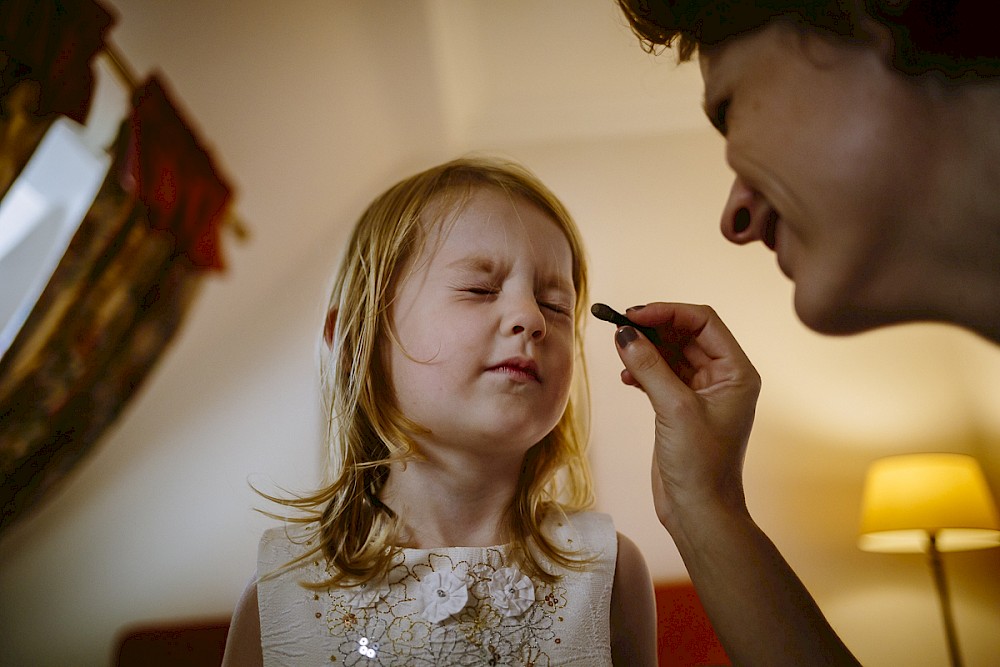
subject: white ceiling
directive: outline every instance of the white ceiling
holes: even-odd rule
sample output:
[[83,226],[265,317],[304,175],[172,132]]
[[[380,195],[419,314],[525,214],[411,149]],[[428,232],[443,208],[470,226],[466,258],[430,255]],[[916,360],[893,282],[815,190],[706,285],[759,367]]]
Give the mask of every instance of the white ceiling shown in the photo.
[[687,64],[679,69],[672,55],[656,58],[642,51],[615,4],[609,0],[518,0],[499,2],[480,2],[464,0],[430,0],[426,3],[436,68],[441,78],[441,96],[448,123],[460,140],[504,144],[624,135],[641,135],[704,129],[705,119],[700,109],[701,81],[696,64]]

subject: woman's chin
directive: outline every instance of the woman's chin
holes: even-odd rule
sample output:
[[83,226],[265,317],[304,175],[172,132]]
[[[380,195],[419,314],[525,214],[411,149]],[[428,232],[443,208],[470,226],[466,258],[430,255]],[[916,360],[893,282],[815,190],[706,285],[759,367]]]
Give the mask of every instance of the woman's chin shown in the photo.
[[836,336],[845,336],[873,329],[888,323],[880,314],[843,303],[834,302],[830,299],[812,296],[796,285],[794,299],[794,306],[797,317],[806,327],[820,334]]

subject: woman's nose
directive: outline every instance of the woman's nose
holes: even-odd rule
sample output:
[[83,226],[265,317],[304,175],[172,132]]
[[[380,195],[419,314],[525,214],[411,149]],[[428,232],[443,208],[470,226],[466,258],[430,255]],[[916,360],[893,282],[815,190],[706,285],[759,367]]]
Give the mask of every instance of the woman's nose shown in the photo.
[[721,232],[732,243],[741,244],[765,240],[769,222],[774,218],[774,211],[760,193],[750,187],[738,177],[735,177],[728,199],[724,207],[721,219]]

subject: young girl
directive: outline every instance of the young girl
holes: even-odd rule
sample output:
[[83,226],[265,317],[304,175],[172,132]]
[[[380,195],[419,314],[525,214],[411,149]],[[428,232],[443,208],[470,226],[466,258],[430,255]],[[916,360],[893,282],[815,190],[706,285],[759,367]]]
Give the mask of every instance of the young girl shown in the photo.
[[587,308],[587,274],[579,232],[561,202],[531,174],[513,163],[486,159],[461,159],[424,171],[395,185],[372,203],[357,224],[336,278],[324,332],[332,482],[313,496],[278,501],[304,512],[281,527],[264,532],[256,572],[234,615],[224,663],[235,665],[558,665],[655,664],[655,611],[649,573],[635,545],[616,533],[609,516],[583,511],[593,501],[579,403],[585,398],[581,330]]

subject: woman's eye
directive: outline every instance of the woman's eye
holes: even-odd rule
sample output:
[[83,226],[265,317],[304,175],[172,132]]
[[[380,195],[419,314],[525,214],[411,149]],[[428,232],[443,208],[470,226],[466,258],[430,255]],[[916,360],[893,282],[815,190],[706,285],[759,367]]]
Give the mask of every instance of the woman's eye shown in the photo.
[[476,295],[493,295],[499,292],[498,288],[489,287],[470,287],[465,289],[465,291]]
[[726,136],[728,132],[727,116],[730,103],[730,99],[727,98],[723,100],[716,106],[712,115],[711,122],[722,135]]

